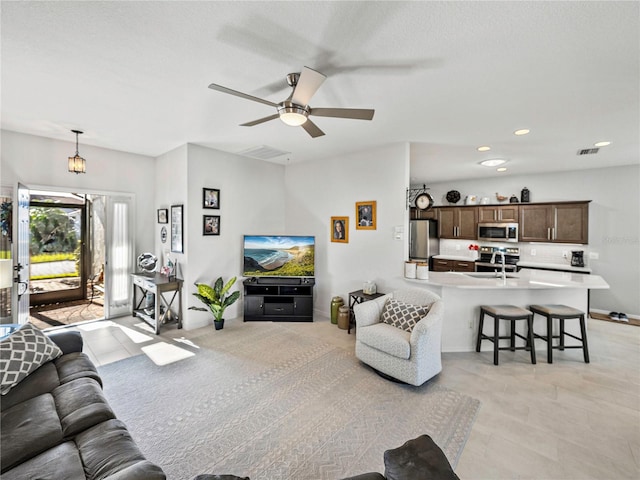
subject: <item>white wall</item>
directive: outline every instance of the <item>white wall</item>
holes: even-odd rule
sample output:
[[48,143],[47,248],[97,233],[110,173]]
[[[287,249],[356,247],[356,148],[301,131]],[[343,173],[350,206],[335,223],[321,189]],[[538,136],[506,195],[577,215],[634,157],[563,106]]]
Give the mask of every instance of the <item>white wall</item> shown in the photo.
[[[244,234],[274,234],[285,233],[285,209],[284,166],[188,144],[158,158],[157,189],[157,208],[170,208],[170,204],[184,204],[184,239],[185,251],[183,255],[171,254],[178,260],[184,281],[183,298],[183,328],[190,329],[212,324],[212,317],[210,313],[188,310],[190,306],[203,306],[192,294],[197,291],[193,283],[211,283],[221,275],[225,282],[235,275],[239,281],[234,288],[242,291],[242,243]],[[206,188],[220,189],[220,209],[203,209],[202,189]],[[203,215],[220,215],[220,236],[203,236]],[[229,320],[242,316],[242,300],[228,308],[225,318]],[[158,225],[156,247],[162,252]],[[169,239],[163,248],[168,249]]]
[[[341,295],[347,303],[348,292],[361,289],[365,281],[372,280],[376,282],[379,291],[387,292],[400,284],[406,252],[406,240],[395,240],[393,234],[395,225],[406,228],[408,216],[405,204],[406,189],[409,177],[409,146],[405,143],[339,157],[287,166],[285,174],[287,211],[286,221],[287,233],[311,235],[316,236],[316,255],[315,259],[316,281],[314,310],[322,315],[329,316],[331,297]],[[355,230],[355,202],[370,200],[377,201],[377,230]],[[330,242],[331,231],[330,220],[331,216],[349,216],[349,244]]]
[[151,157],[84,145],[80,136],[79,152],[86,160],[87,174],[74,174],[67,171],[67,159],[75,153],[75,139],[70,132],[70,142],[2,130],[1,135],[1,150],[0,185],[13,188],[18,181],[29,187],[39,187],[46,186],[70,192],[80,191],[84,193],[126,193],[135,195],[135,252],[144,252],[153,248],[153,201],[155,193],[154,176],[155,161]]
[[[609,290],[595,290],[591,292],[591,309],[623,312],[636,316],[640,314],[640,165],[628,166],[534,175],[496,177],[489,179],[457,181],[427,184],[438,205],[448,204],[444,198],[447,191],[454,189],[460,191],[463,200],[466,195],[474,194],[481,198],[486,195],[495,204],[495,192],[505,195],[516,194],[519,198],[521,189],[526,186],[531,192],[531,202],[590,200],[589,208],[589,240],[588,251],[599,255],[599,259],[586,259],[594,274],[600,275],[611,285]],[[558,247],[545,244],[533,244],[544,245],[550,254],[557,253]]]

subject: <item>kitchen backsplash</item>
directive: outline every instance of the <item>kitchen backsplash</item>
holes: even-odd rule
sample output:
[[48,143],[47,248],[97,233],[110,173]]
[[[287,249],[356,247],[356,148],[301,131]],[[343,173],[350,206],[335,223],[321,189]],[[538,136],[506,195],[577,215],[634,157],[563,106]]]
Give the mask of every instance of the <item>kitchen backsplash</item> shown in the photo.
[[[520,261],[551,264],[563,264],[570,265],[571,261],[571,254],[572,250],[580,250],[584,251],[584,256],[585,266],[589,267],[589,251],[588,246],[567,244],[558,245],[541,243],[519,243],[481,242],[469,240],[462,240],[440,239],[440,255],[444,255],[469,258],[470,260],[475,259],[475,251],[469,250],[469,245],[513,247],[517,246],[520,250]],[[566,257],[562,256],[566,253]]]

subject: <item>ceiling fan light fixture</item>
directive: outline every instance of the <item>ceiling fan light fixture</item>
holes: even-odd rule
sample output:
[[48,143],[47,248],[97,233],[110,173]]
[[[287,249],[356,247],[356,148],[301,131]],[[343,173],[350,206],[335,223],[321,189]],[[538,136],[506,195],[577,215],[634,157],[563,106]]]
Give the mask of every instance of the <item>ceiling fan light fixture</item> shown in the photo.
[[298,105],[294,104],[290,102],[284,102],[278,106],[278,110],[279,118],[286,124],[290,126],[299,126],[305,123],[307,119],[309,112],[308,110]]
[[78,135],[84,132],[77,130],[70,130],[76,134],[76,151],[74,157],[68,157],[68,172],[79,174],[80,173],[86,173],[86,162],[84,158],[79,155],[78,146]]

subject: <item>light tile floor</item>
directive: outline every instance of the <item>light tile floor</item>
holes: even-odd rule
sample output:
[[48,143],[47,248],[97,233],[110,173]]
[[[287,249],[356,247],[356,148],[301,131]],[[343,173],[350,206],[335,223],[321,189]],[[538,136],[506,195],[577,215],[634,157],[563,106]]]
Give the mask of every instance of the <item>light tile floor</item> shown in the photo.
[[[640,328],[629,325],[589,320],[590,365],[582,362],[582,350],[554,351],[554,364],[547,364],[545,351],[538,351],[538,365],[531,365],[527,352],[501,352],[499,367],[492,364],[492,353],[443,353],[443,372],[432,381],[479,399],[483,403],[456,470],[461,479],[640,479]],[[136,318],[124,317],[115,321],[105,321],[77,326],[85,339],[85,350],[97,365],[101,365],[143,353],[143,349],[159,341],[178,346],[216,332],[210,327],[187,331],[167,325],[158,338]],[[287,328],[320,338],[352,352],[356,336],[340,330],[327,319],[320,319],[310,323],[286,323]]]

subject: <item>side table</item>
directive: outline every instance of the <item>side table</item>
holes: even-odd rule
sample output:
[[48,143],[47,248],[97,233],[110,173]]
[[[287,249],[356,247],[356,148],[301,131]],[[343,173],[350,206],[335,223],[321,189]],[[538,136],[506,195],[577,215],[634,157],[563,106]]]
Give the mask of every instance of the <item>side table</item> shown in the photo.
[[[160,334],[160,327],[168,318],[173,302],[177,297],[178,303],[178,308],[177,329],[182,328],[182,300],[181,289],[183,280],[175,277],[176,276],[169,277],[158,274],[153,275],[137,274],[132,274],[133,280],[133,306],[132,316],[140,318],[150,325],[155,331],[156,336]],[[155,302],[153,312],[148,312],[142,307],[145,300],[145,296],[147,292],[153,293],[155,297]],[[168,302],[164,296],[165,293],[174,293]],[[141,298],[137,300],[137,291],[141,292]],[[161,310],[161,304],[164,308],[164,311]]]
[[374,294],[365,294],[362,289],[355,291],[349,293],[349,306],[350,314],[349,318],[348,335],[350,332],[352,325],[353,325],[355,329],[355,317],[353,307],[357,304],[372,300],[386,294],[378,292]]

